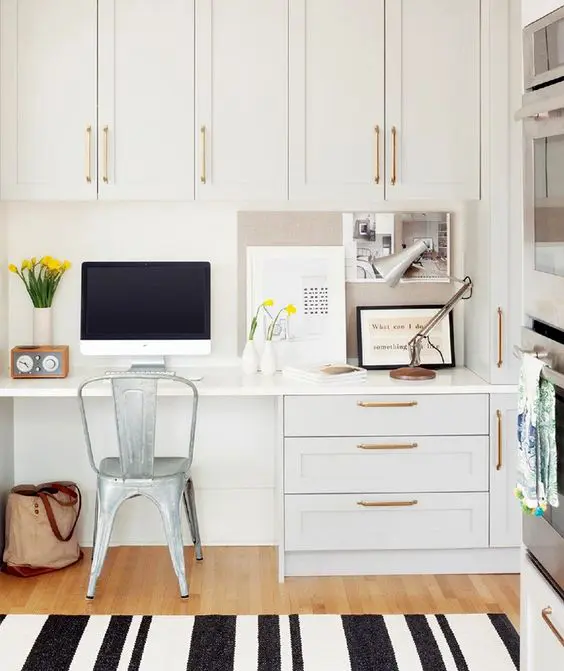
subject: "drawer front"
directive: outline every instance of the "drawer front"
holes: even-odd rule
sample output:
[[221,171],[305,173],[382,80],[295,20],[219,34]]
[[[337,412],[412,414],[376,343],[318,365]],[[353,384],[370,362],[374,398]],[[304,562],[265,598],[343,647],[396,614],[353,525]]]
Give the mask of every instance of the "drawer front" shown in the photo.
[[324,436],[455,435],[485,435],[489,433],[489,400],[487,394],[435,395],[421,395],[414,394],[397,396],[285,396],[285,435],[290,437],[297,436]]
[[341,494],[285,495],[285,549],[289,551],[342,550],[481,548],[488,546],[488,495],[484,493],[461,493],[437,494],[406,493],[402,494]]
[[487,436],[410,436],[406,437],[320,438],[285,438],[285,493],[330,493],[375,491],[380,492],[407,492],[412,491],[427,492],[488,491],[488,451],[489,445]]

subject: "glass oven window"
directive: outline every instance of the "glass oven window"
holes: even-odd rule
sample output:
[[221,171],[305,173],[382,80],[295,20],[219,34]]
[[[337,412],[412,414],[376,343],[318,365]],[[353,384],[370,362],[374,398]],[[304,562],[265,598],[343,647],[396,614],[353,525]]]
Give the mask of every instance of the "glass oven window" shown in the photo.
[[535,270],[559,276],[564,276],[564,135],[556,135],[534,140],[535,238]]
[[533,35],[534,63],[534,69],[536,76],[555,69],[564,64],[564,19],[560,19],[537,31]]

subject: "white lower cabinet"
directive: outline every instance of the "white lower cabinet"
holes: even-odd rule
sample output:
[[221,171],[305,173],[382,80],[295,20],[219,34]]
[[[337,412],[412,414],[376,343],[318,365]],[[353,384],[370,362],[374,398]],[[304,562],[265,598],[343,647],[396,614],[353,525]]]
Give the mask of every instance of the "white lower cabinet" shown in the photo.
[[283,552],[280,575],[336,575],[395,572],[399,565],[404,572],[515,572],[519,570],[520,508],[513,495],[515,479],[515,397],[510,394],[466,393],[440,394],[405,393],[382,395],[328,394],[284,397]]
[[487,525],[488,513],[487,493],[449,493],[431,494],[409,493],[387,495],[365,494],[303,495],[287,495],[286,500],[286,547],[288,551],[321,550],[338,550],[474,548],[487,547],[488,541]]
[[521,671],[541,671],[545,669],[564,669],[564,602],[530,561],[525,559],[521,580]]

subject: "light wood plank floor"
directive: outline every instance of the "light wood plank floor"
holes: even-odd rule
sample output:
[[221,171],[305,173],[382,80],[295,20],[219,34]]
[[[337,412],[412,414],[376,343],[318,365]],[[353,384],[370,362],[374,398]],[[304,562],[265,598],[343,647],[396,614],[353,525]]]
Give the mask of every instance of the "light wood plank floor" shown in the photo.
[[88,556],[79,564],[61,571],[34,578],[22,579],[0,574],[0,613],[123,614],[182,614],[321,613],[454,613],[505,612],[517,627],[519,615],[519,578],[514,575],[398,576],[307,578],[290,578],[280,585],[277,580],[275,549],[270,547],[206,548],[204,562],[195,562],[191,547],[186,550],[191,592],[189,600],[181,600],[167,550],[163,547],[124,547],[110,548],[94,601],[85,601],[85,593],[90,565]]

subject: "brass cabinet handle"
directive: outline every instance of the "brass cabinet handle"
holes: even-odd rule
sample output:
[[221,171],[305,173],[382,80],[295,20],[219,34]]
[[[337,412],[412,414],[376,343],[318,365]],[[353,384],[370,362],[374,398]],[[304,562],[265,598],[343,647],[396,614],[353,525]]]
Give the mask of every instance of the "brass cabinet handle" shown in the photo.
[[552,607],[548,606],[542,610],[541,613],[543,619],[551,631],[560,643],[564,647],[564,637],[558,630],[549,617],[552,615]]
[[368,507],[409,507],[414,506],[418,504],[418,500],[400,501],[366,501],[362,500],[357,502],[357,506]]
[[395,126],[392,126],[391,132],[392,146],[392,160],[391,185],[395,185],[397,181],[397,130]]
[[396,408],[405,407],[413,407],[418,405],[418,401],[394,402],[395,401],[387,402],[380,402],[362,401],[358,401],[357,404],[359,407],[370,408],[389,408],[398,407]]
[[503,312],[500,306],[497,308],[498,326],[498,354],[497,367],[501,368],[503,364]]
[[503,446],[502,433],[502,413],[500,409],[496,410],[497,426],[497,460],[496,469],[497,471],[501,470],[503,464],[502,457]]
[[103,126],[104,142],[104,153],[103,176],[103,180],[105,184],[109,182],[108,170],[109,158],[109,129],[108,125]]
[[85,170],[85,177],[87,182],[90,183],[92,182],[91,164],[91,149],[92,131],[92,127],[90,124],[86,129],[86,142],[85,163],[86,161]]
[[374,180],[375,184],[380,184],[380,128],[377,124],[374,129],[375,137],[375,169]]
[[200,180],[202,184],[206,184],[206,126],[202,125],[200,130],[201,136],[202,159]]
[[367,450],[395,450],[414,449],[418,447],[418,443],[414,442],[415,443],[408,443],[386,444],[385,443],[379,444],[358,444],[357,447],[358,449]]

